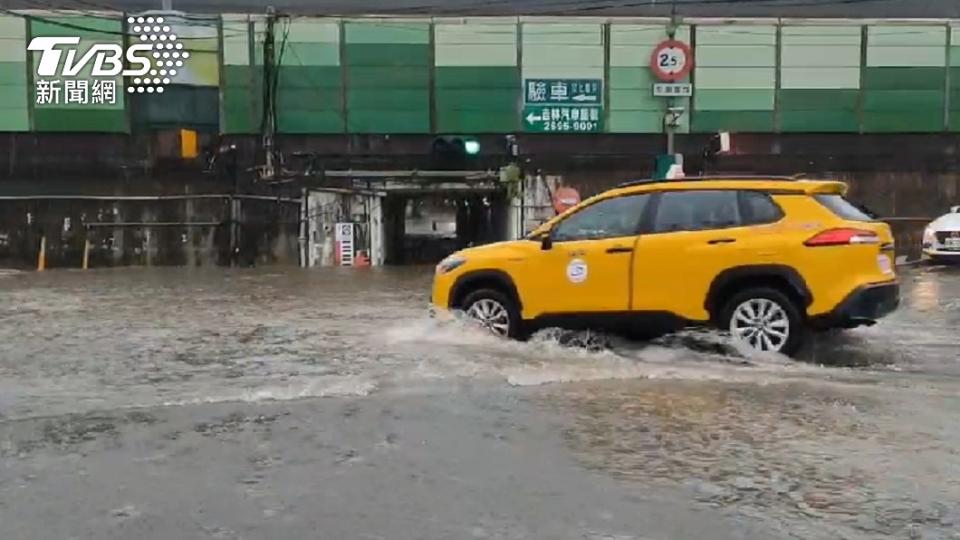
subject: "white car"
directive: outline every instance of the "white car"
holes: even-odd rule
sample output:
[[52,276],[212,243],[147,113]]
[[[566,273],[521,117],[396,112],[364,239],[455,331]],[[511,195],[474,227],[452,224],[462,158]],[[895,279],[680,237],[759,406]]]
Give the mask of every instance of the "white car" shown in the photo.
[[922,243],[923,258],[935,262],[960,262],[960,206],[953,206],[949,213],[938,218],[929,224],[924,231]]

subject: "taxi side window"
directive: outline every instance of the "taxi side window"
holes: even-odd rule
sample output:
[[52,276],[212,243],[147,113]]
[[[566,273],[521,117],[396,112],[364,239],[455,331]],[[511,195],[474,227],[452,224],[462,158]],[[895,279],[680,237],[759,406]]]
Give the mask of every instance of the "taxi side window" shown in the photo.
[[694,191],[675,191],[662,193],[654,223],[654,232],[699,231],[735,227],[742,224],[737,192],[732,190],[698,190]]
[[752,191],[740,191],[740,201],[744,225],[756,225],[774,223],[782,219],[784,215],[780,207],[771,199],[770,195],[762,192]]
[[588,240],[631,236],[636,235],[643,212],[650,198],[649,194],[640,194],[618,197],[604,200],[591,205],[568,217],[558,224],[552,234],[554,241],[560,242],[565,241]]

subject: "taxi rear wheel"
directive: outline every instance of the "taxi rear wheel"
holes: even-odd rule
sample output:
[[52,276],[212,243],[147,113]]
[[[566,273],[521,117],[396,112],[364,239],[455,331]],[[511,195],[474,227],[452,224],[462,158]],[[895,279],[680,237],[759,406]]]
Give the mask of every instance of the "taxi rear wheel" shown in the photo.
[[725,303],[718,321],[721,329],[729,331],[733,339],[745,344],[758,351],[779,353],[791,356],[796,354],[802,346],[806,331],[800,310],[791,298],[779,290],[767,287],[757,287],[743,290],[735,294]]
[[515,302],[507,295],[497,290],[491,289],[480,289],[469,294],[465,297],[462,306],[463,313],[469,318],[479,323],[493,334],[501,337],[515,339],[520,337],[521,320],[519,310]]

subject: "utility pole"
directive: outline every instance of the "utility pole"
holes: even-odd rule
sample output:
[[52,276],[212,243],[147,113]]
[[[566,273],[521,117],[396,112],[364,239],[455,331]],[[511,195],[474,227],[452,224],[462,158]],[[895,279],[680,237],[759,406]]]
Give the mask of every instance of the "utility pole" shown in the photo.
[[[675,125],[671,118],[667,118],[666,126],[667,136],[667,148],[666,153],[671,155],[675,154]],[[668,102],[668,103],[672,103],[672,97]],[[669,107],[673,105],[672,104],[667,106]]]
[[226,162],[225,171],[228,177],[231,177],[233,181],[233,191],[229,201],[230,220],[229,229],[230,234],[229,245],[230,252],[229,259],[231,266],[237,266],[239,262],[239,241],[241,212],[239,195],[240,187],[240,182],[238,162],[238,152],[235,144],[222,145],[219,149],[221,160],[225,154],[229,156]]
[[[665,127],[667,138],[667,154],[671,155],[675,154],[675,134],[679,116],[675,114],[676,109],[675,98],[671,97],[667,99],[667,109],[665,117]],[[671,18],[667,30],[668,39],[675,39],[677,29],[680,24],[680,18],[677,13],[676,2],[674,1],[672,8]]]
[[270,5],[267,9],[266,24],[266,30],[263,48],[263,115],[261,128],[262,134],[262,144],[265,155],[265,166],[261,174],[262,178],[272,180],[275,176],[275,148],[276,122],[276,97],[275,93],[277,73],[275,53],[275,33],[276,9]]

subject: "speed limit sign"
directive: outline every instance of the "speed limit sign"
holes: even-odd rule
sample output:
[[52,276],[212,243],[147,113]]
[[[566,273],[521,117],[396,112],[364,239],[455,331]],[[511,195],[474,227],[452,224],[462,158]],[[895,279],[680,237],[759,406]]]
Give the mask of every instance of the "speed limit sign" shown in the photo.
[[655,47],[650,60],[651,69],[656,77],[661,80],[670,82],[682,79],[688,75],[692,69],[694,61],[692,51],[686,43],[673,39],[662,41]]

